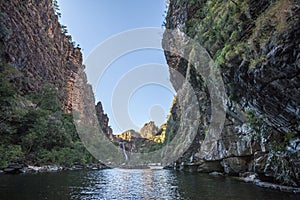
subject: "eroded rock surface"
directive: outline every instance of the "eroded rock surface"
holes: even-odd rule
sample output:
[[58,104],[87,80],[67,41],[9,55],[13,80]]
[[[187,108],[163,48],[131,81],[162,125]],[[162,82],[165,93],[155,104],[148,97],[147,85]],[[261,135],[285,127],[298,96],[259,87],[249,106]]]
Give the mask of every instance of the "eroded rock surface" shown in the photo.
[[[190,147],[173,166],[183,169],[187,168],[192,164],[199,164],[197,170],[206,172],[219,171],[235,175],[245,172],[257,172],[259,176],[273,182],[296,186],[300,186],[299,179],[300,173],[299,162],[300,158],[299,145],[291,141],[298,141],[300,136],[300,90],[300,56],[299,52],[300,40],[298,36],[300,28],[300,6],[298,1],[289,0],[265,1],[253,1],[249,0],[237,1],[179,1],[171,0],[168,6],[168,11],[166,19],[166,29],[178,29],[204,47],[215,62],[215,70],[219,70],[223,80],[228,98],[226,108],[226,119],[221,135],[207,134],[211,115],[211,99],[204,77],[198,73],[195,67],[190,65],[188,61],[171,52],[165,52],[170,71],[172,84],[176,90],[180,92],[180,84],[176,82],[177,76],[171,70],[175,70],[185,76],[196,92],[199,104],[200,115],[197,120],[199,121],[198,132]],[[171,116],[168,122],[167,135],[175,131],[181,124],[182,105],[174,103],[171,112]],[[174,47],[176,38],[165,37],[163,43]],[[190,55],[194,47],[184,49],[184,55]],[[215,148],[208,147],[206,141],[215,142]],[[187,129],[176,134],[186,134]]]

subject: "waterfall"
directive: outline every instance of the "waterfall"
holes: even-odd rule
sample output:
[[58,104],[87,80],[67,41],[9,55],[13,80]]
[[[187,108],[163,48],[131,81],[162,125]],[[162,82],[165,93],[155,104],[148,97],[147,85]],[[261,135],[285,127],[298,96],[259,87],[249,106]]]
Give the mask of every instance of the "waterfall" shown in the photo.
[[124,142],[122,142],[122,146],[124,157],[125,155],[125,160],[128,160],[128,157],[126,153]]

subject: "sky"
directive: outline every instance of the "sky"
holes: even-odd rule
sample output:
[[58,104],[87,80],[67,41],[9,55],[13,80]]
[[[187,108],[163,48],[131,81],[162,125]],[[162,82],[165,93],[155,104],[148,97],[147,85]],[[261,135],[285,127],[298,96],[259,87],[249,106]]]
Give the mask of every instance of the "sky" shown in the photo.
[[[170,86],[168,69],[163,51],[155,49],[142,49],[127,53],[114,59],[98,79],[98,82],[92,84],[95,95],[96,101],[101,101],[105,111],[108,115],[110,119],[109,124],[116,133],[120,133],[126,130],[133,129],[138,130],[147,122],[151,120],[155,121],[156,125],[160,125],[166,121],[173,98],[175,94],[174,89]],[[60,21],[62,25],[66,25],[68,32],[76,43],[79,44],[82,49],[88,80],[94,75],[90,69],[96,69],[104,66],[98,66],[86,65],[89,56],[99,48],[106,41],[112,38],[117,34],[121,34],[126,31],[148,27],[157,27],[161,28],[165,17],[166,5],[165,0],[78,0],[58,0],[61,15]],[[113,51],[117,47],[111,47]],[[123,92],[129,90],[128,94]],[[155,79],[151,82],[151,78]]]

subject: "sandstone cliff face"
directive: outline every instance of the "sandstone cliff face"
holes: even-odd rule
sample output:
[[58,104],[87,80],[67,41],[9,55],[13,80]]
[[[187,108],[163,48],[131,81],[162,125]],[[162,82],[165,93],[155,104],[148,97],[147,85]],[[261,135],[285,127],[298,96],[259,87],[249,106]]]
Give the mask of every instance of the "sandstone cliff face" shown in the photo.
[[140,133],[141,137],[148,138],[149,138],[157,134],[159,130],[157,126],[154,123],[154,121],[150,121],[150,122],[143,124],[145,125],[141,128]]
[[116,138],[119,138],[126,141],[131,141],[133,139],[137,138],[141,138],[141,135],[137,132],[136,131],[131,129],[132,130],[128,130],[118,135],[116,135]]
[[1,60],[12,65],[23,73],[23,78],[22,82],[19,86],[21,91],[25,94],[31,91],[36,91],[41,88],[43,84],[48,83],[53,84],[59,92],[59,98],[65,111],[71,112],[72,108],[72,88],[74,84],[74,79],[78,70],[83,68],[82,63],[82,56],[79,48],[74,48],[71,36],[63,34],[63,31],[58,21],[58,17],[54,13],[51,0],[37,1],[31,0],[27,1],[13,0],[11,1],[1,1],[0,8],[1,12],[0,16],[1,28],[5,34],[1,35],[1,39],[3,44],[2,51]]
[[[187,77],[197,94],[201,114],[198,119],[200,122],[197,135],[189,148],[178,162],[185,166],[192,164],[197,166],[197,170],[206,172],[218,170],[231,174],[238,174],[244,172],[256,172],[263,178],[295,186],[299,184],[299,172],[300,148],[298,144],[300,140],[300,114],[299,110],[300,106],[300,70],[299,37],[300,11],[299,2],[287,0],[267,1],[253,1],[249,0],[237,1],[181,1],[171,0],[169,6],[166,22],[166,29],[179,29],[205,47],[217,65],[222,75],[228,97],[227,102],[226,120],[221,136],[217,142],[218,148],[205,147],[204,140],[216,141],[214,135],[204,134],[210,122],[211,109],[209,93],[200,74],[196,74],[194,67],[187,67],[189,62],[170,52],[165,52],[169,67],[179,72],[183,75],[192,74]],[[172,109],[172,113],[167,130],[172,130],[180,125],[180,106],[176,103]],[[176,90],[180,91],[176,79],[170,71],[172,82]],[[203,153],[203,149],[210,150],[209,155]],[[170,39],[166,42],[173,43]]]
[[119,135],[115,135],[117,139],[118,138],[119,138],[123,140],[131,141],[133,139],[141,138],[141,139],[153,141],[157,143],[162,143],[165,141],[166,125],[166,124],[161,125],[161,127],[159,128],[155,125],[154,121],[150,121],[150,122],[145,123],[143,127],[140,130],[140,132],[136,132],[135,130],[128,130]]
[[[108,118],[104,113],[100,102],[95,111],[95,100],[91,85],[88,84],[85,72],[85,67],[82,63],[82,56],[80,48],[76,47],[70,35],[66,35],[65,27],[59,23],[55,8],[55,1],[49,0],[32,0],[26,1],[18,0],[0,1],[0,68],[1,84],[1,91],[0,108],[1,112],[0,121],[0,134],[1,138],[0,151],[4,156],[0,158],[0,168],[4,167],[11,162],[28,163],[33,165],[54,164],[70,165],[79,164],[85,165],[91,162],[98,162],[87,152],[80,139],[78,133],[90,132],[86,129],[77,129],[85,125],[95,133],[99,133],[98,126],[108,136],[112,136],[112,131],[108,126]],[[96,143],[103,138],[96,134],[87,139]]]
[[[94,97],[92,89],[90,85],[88,85],[86,75],[84,71],[85,67],[82,63],[82,55],[79,47],[75,47],[71,35],[66,35],[63,27],[58,21],[58,16],[55,14],[52,0],[38,1],[24,1],[14,0],[12,1],[1,1],[0,7],[1,11],[0,17],[1,21],[1,43],[3,44],[1,48],[1,61],[13,66],[22,73],[20,80],[15,81],[20,91],[25,95],[33,91],[38,91],[45,84],[50,84],[54,86],[58,92],[58,97],[64,111],[71,113],[74,108],[82,113],[82,118],[93,120],[89,115],[94,108]],[[108,132],[112,132],[108,127],[108,117],[103,114],[101,102],[97,107],[99,122],[103,131]],[[85,111],[86,107],[91,107],[89,111]]]

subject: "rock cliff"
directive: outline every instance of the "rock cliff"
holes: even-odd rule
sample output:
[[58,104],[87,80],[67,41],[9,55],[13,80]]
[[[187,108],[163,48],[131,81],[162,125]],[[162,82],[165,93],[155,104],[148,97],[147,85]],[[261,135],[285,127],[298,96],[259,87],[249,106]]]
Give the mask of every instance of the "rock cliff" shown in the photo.
[[98,116],[101,129],[111,135],[111,130],[108,126],[108,117],[104,115],[101,103],[97,104],[97,113],[95,111],[95,98],[91,87],[87,82],[86,75],[84,71],[85,67],[82,63],[81,49],[72,41],[72,37],[66,34],[66,27],[59,23],[57,5],[55,0],[46,0],[40,1],[32,0],[26,1],[12,0],[0,2],[0,70],[1,82],[0,91],[1,95],[0,102],[1,115],[0,119],[1,135],[0,150],[2,156],[0,160],[0,168],[6,166],[11,162],[25,163],[30,165],[57,164],[67,165],[80,164],[86,164],[90,162],[95,162],[94,158],[88,153],[81,143],[73,123],[73,117],[70,113],[74,110],[79,113],[80,117],[84,123],[96,125]]
[[128,130],[118,135],[116,135],[116,138],[121,138],[119,139],[130,141],[135,138],[141,138],[141,135],[137,132],[136,131],[131,129],[132,130]]
[[[238,1],[213,1],[201,0],[197,1],[187,0],[180,1],[170,0],[166,20],[166,29],[178,29],[196,41],[205,48],[214,61],[222,76],[228,98],[226,108],[226,117],[225,124],[220,137],[206,133],[210,123],[211,111],[211,101],[207,86],[201,74],[197,74],[194,66],[189,65],[188,61],[171,52],[165,52],[166,57],[169,67],[186,77],[196,92],[201,113],[198,119],[199,123],[198,132],[190,147],[178,161],[175,166],[184,169],[192,168],[203,172],[220,171],[234,175],[240,175],[245,172],[256,172],[261,179],[288,185],[299,186],[300,166],[300,111],[300,56],[299,51],[300,37],[300,6],[298,1],[289,0],[261,1],[244,0]],[[181,110],[180,106],[175,103],[171,110],[171,115],[167,125],[167,134],[171,134],[180,126]],[[174,73],[170,69],[171,81],[175,89],[179,91],[178,84]],[[172,38],[165,37],[163,43],[169,44],[175,43]],[[213,148],[203,141],[215,142],[217,147]],[[189,48],[185,54],[189,55],[194,50]],[[187,127],[184,131],[191,131]]]
[[165,134],[166,124],[162,125],[159,129],[155,124],[153,120],[149,122],[145,123],[143,127],[140,130],[140,132],[136,132],[135,130],[128,130],[118,135],[113,135],[111,141],[119,143],[119,145],[122,149],[123,143],[124,145],[126,150],[130,152],[140,152],[138,153],[145,152],[150,152],[158,149],[162,146],[164,141],[165,141]]
[[23,73],[24,80],[19,86],[21,91],[25,94],[31,91],[36,91],[40,89],[44,83],[49,83],[55,86],[59,93],[59,98],[65,111],[71,112],[72,106],[72,87],[74,78],[79,69],[83,68],[82,61],[82,56],[79,48],[74,47],[71,35],[65,35],[62,27],[58,21],[58,16],[55,14],[51,0],[41,1],[22,1],[14,0],[12,1],[1,1],[1,28],[2,32],[1,39],[3,44],[2,51],[1,60],[10,64]]
[[141,136],[145,138],[149,138],[157,134],[159,130],[157,126],[154,123],[154,121],[150,121],[150,122],[143,124],[145,125],[141,128],[140,132]]
[[96,113],[99,124],[102,130],[107,136],[111,141],[113,138],[113,132],[112,128],[108,125],[109,121],[109,118],[106,113],[105,115],[102,105],[101,101],[100,103],[99,101],[96,105],[95,110],[96,108]]

